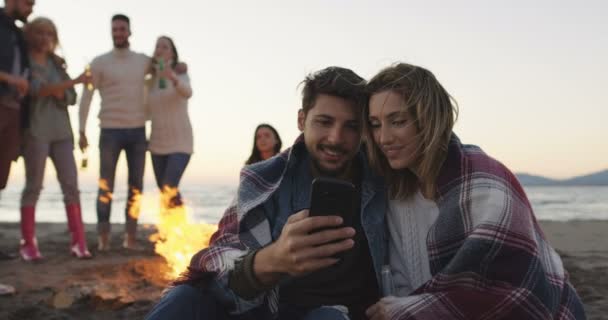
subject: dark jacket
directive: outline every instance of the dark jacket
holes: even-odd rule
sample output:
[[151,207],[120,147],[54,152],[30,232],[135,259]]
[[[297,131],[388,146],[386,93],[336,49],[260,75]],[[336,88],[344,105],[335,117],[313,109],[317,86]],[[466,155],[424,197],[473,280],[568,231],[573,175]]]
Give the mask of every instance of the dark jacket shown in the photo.
[[[4,8],[0,8],[0,71],[11,73],[13,65],[15,52],[14,50],[13,39],[16,39],[20,52],[21,70],[29,69],[29,61],[27,48],[24,36],[22,30],[17,27],[14,19],[6,15]],[[22,126],[27,127],[27,114],[23,113],[28,111],[23,106],[27,105],[29,99],[27,97],[22,100]],[[7,94],[11,91],[9,87],[5,82],[0,82],[0,96]]]

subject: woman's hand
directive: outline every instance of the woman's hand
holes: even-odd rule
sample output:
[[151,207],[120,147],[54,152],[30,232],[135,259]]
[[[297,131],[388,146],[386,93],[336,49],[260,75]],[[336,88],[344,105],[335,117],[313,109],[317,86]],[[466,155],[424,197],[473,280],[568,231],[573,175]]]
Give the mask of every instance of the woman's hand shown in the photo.
[[74,81],[74,84],[81,84],[87,85],[91,83],[92,81],[92,77],[90,73],[91,72],[85,71],[72,81]]
[[171,81],[173,83],[175,83],[177,80],[177,76],[175,72],[174,72],[172,68],[166,68],[159,72],[159,76],[162,78],[164,78]]
[[375,304],[370,307],[366,310],[366,316],[371,320],[391,320],[391,310],[396,306],[396,302],[398,302],[399,298],[393,296],[389,296],[383,298]]

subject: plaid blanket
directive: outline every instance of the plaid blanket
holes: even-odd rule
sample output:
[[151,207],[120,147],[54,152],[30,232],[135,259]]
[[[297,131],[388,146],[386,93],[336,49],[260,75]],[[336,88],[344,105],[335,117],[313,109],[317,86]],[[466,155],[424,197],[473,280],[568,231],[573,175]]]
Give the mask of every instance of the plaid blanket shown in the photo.
[[[228,286],[229,272],[234,269],[235,262],[250,251],[264,247],[272,241],[269,222],[259,206],[269,199],[277,189],[288,166],[292,148],[290,148],[271,159],[244,167],[240,173],[240,182],[237,194],[219,222],[218,229],[210,239],[210,246],[200,251],[192,257],[188,270],[174,284],[188,284],[208,286],[221,303],[233,314],[241,314],[258,307],[264,307],[265,311],[256,311],[261,314],[266,313],[272,316],[276,315],[278,311],[278,288],[250,300],[245,300],[233,292]],[[303,142],[302,136],[295,143]]]
[[582,303],[570,283],[559,256],[548,244],[536,220],[531,206],[524,191],[514,175],[503,165],[485,154],[480,148],[470,145],[462,145],[454,134],[450,142],[447,158],[438,178],[438,198],[439,218],[429,232],[427,240],[432,278],[408,297],[389,297],[382,299],[391,319],[585,319]]

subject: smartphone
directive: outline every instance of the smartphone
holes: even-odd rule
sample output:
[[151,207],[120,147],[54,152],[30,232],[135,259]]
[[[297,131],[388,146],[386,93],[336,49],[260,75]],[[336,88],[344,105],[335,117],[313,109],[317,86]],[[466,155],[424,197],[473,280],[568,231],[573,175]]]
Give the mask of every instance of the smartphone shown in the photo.
[[[336,179],[321,177],[313,180],[312,185],[310,208],[310,216],[326,216],[330,215],[341,216],[343,219],[343,224],[334,228],[353,226],[353,219],[357,219],[358,215],[356,211],[358,198],[356,195],[356,190],[353,184],[345,181]],[[347,251],[343,251],[334,255],[333,257],[342,261]],[[318,232],[330,228],[320,228],[312,232]]]
[[332,215],[341,216],[344,222],[341,227],[353,225],[352,221],[359,215],[355,212],[357,199],[355,186],[351,183],[346,181],[330,178],[322,177],[313,179],[310,204],[310,216],[325,216]]

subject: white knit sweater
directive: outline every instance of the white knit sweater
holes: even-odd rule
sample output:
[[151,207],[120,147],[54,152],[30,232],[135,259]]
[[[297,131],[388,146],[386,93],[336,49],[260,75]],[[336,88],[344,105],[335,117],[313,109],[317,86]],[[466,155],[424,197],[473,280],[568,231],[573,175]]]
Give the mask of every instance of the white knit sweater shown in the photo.
[[158,85],[158,79],[152,79],[149,86],[149,91],[147,99],[152,125],[151,133],[149,141],[149,150],[154,154],[186,153],[193,154],[193,136],[191,124],[188,113],[188,100],[192,94],[189,78],[187,74],[182,74],[178,76],[177,86],[175,88],[171,80],[166,80],[166,88],[160,89]]
[[406,296],[423,284],[431,278],[426,239],[429,231],[439,214],[438,206],[432,201],[425,198],[419,192],[406,200],[391,200],[389,204],[389,211],[387,215],[387,219],[389,234],[389,260],[395,292],[391,295],[400,296]]
[[[145,76],[149,69],[150,59],[147,55],[134,52],[129,49],[114,49],[109,52],[95,58],[91,64],[91,70],[94,88],[99,90],[101,98],[101,107],[98,115],[101,128],[135,128],[145,126],[146,116],[144,105],[144,84]],[[79,131],[85,131],[93,91],[87,89],[84,85],[79,112]]]

